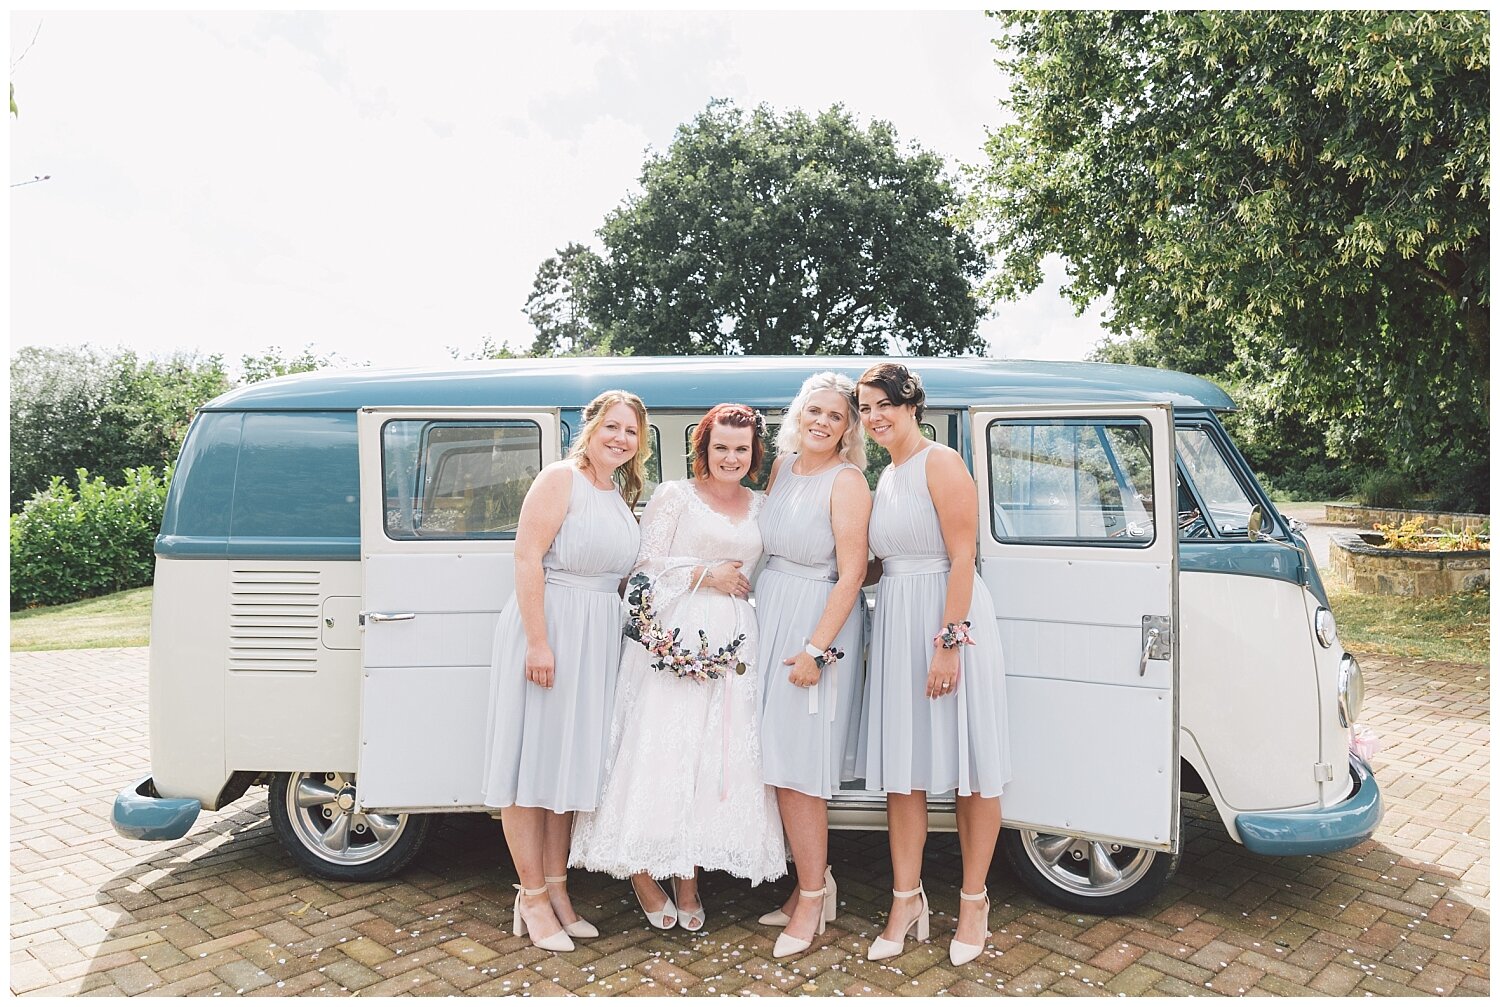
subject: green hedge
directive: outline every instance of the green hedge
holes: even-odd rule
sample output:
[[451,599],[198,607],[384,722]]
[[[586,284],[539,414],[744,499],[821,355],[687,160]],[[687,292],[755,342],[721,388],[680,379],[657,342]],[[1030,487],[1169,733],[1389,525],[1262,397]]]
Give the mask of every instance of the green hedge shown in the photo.
[[160,527],[171,467],[160,475],[145,466],[125,471],[123,485],[110,486],[102,476],[91,477],[85,469],[77,470],[77,491],[55,475],[46,489],[37,492],[11,520],[11,609],[58,604],[151,584],[154,570],[154,540]]

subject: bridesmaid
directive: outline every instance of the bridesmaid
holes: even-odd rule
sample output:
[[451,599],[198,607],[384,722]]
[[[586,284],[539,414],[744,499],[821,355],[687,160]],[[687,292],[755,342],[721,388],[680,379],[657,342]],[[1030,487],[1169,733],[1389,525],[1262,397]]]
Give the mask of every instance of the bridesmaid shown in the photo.
[[565,885],[573,812],[594,810],[602,786],[602,765],[622,640],[620,586],[635,560],[640,533],[632,509],[644,485],[648,422],[644,403],[628,391],[601,392],[583,411],[583,426],[567,459],[547,466],[535,479],[522,504],[516,538],[515,593],[499,617],[493,653],[484,805],[500,808],[505,838],[520,881],[514,909],[513,933],[548,951],[573,950],[572,937],[597,937],[598,931],[575,913]]
[[773,787],[797,871],[798,888],[782,908],[760,917],[763,924],[785,926],[772,952],[778,958],[802,952],[837,914],[837,891],[827,864],[827,803],[842,778],[850,723],[857,716],[864,623],[861,588],[866,571],[871,497],[863,473],[865,455],[852,380],[832,371],[808,377],[788,409],[778,437],[778,453],[759,523],[768,561],[756,584],[763,702],[762,729],[763,782]]
[[878,480],[868,539],[880,567],[870,646],[868,693],[857,764],[871,789],[885,789],[895,890],[886,928],[872,943],[866,958],[878,961],[901,953],[906,934],[915,928],[919,940],[927,938],[930,913],[920,874],[927,832],[927,795],[955,792],[963,871],[957,926],[949,957],[955,967],[977,958],[989,936],[986,879],[1001,826],[1000,793],[1010,774],[1003,664],[992,599],[976,572],[977,488],[960,455],[950,448],[924,440],[920,426],[925,394],[920,378],[901,364],[888,363],[869,368],[858,381],[859,412],[872,440],[889,451],[891,463]]

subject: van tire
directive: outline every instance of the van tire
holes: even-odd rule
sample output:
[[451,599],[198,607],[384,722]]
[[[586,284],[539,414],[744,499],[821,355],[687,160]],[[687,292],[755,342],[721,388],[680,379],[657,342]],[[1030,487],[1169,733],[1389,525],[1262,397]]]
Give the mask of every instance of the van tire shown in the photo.
[[[1127,847],[1120,847],[1008,828],[1002,831],[1000,844],[1006,859],[1024,887],[1042,901],[1071,912],[1103,916],[1127,914],[1153,900],[1161,893],[1179,866],[1181,845],[1177,854]],[[1092,880],[1088,862],[1092,856],[1107,856],[1120,875],[1118,880],[1097,884]]]
[[328,772],[275,773],[269,786],[268,803],[273,831],[290,856],[303,870],[319,878],[344,881],[374,881],[391,877],[409,864],[417,855],[431,830],[431,816],[419,814],[368,815],[354,811],[355,774]]

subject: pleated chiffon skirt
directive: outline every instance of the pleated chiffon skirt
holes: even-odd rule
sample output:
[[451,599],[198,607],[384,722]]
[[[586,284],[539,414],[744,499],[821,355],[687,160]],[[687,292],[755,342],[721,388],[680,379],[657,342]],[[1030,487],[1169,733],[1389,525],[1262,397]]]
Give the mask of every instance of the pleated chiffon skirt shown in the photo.
[[594,810],[602,790],[604,758],[621,655],[623,611],[619,596],[611,591],[588,590],[547,582],[545,589],[546,629],[555,660],[554,687],[546,690],[525,678],[525,638],[517,599],[513,597],[500,615],[495,636],[484,793],[486,807],[518,805],[560,812]]
[[969,615],[974,646],[960,646],[960,680],[955,692],[933,700],[926,697],[926,682],[934,647],[932,637],[941,629],[948,574],[938,572],[883,576],[878,586],[869,644],[869,676],[855,768],[869,789],[902,794],[922,791],[934,796],[956,792],[960,796],[998,797],[1011,776],[1003,661],[992,598],[977,573]]

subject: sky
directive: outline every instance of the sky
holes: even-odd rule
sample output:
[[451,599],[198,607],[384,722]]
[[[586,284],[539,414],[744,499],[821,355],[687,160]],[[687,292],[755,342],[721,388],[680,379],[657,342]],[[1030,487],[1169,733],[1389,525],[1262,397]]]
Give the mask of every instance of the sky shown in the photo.
[[[296,352],[309,343],[345,362],[392,366],[439,364],[476,351],[485,339],[521,348],[533,335],[521,309],[540,261],[571,240],[600,247],[594,230],[637,187],[641,165],[713,98],[814,112],[840,102],[861,121],[889,120],[901,140],[941,154],[951,169],[980,161],[986,129],[1001,122],[993,20],[974,13],[204,13],[13,13],[8,29],[18,116],[9,121],[11,346],[124,345],[152,355],[190,348],[234,361],[272,345]],[[1048,284],[1026,300],[1000,305],[980,326],[994,357],[1079,359],[1101,338],[1099,303],[1081,318],[1056,292],[1063,270],[1054,262]]]

